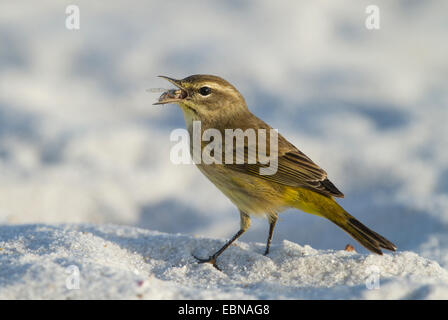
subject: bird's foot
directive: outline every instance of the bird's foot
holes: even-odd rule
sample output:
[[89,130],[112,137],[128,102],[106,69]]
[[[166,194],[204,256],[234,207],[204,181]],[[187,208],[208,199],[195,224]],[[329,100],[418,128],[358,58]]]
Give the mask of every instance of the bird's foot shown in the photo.
[[217,270],[222,271],[217,265],[216,262],[217,257],[215,256],[211,256],[207,259],[198,258],[197,256],[193,255],[193,256],[200,264],[205,263],[209,263],[213,265]]

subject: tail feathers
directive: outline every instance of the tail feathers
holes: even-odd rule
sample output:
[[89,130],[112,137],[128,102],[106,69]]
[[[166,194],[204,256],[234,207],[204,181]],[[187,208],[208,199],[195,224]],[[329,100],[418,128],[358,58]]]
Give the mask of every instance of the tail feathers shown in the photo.
[[324,196],[315,192],[300,188],[292,190],[297,193],[296,198],[293,198],[292,206],[308,213],[323,217],[328,219],[340,227],[367,249],[377,254],[382,255],[381,248],[389,250],[395,251],[396,247],[394,244],[377,233],[368,228],[348,213],[330,196]]
[[347,219],[343,222],[338,221],[334,221],[334,222],[367,249],[382,256],[381,248],[394,251],[398,248],[394,244],[377,233],[371,230],[364,225],[353,217],[347,214],[348,215]]

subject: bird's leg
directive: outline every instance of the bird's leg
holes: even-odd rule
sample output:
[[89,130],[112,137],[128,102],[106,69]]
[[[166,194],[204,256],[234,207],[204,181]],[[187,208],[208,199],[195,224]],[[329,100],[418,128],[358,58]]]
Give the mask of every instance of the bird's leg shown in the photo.
[[195,256],[194,256],[198,261],[198,263],[210,263],[217,269],[221,271],[217,265],[216,264],[216,260],[232,243],[236,240],[249,228],[250,224],[250,216],[245,213],[241,211],[240,212],[240,219],[241,217],[240,225],[240,229],[224,246],[207,259],[202,259]]
[[277,215],[273,216],[270,216],[269,219],[270,226],[269,229],[269,233],[267,241],[266,248],[264,255],[270,254],[269,253],[270,247],[272,239],[273,233],[278,217]]

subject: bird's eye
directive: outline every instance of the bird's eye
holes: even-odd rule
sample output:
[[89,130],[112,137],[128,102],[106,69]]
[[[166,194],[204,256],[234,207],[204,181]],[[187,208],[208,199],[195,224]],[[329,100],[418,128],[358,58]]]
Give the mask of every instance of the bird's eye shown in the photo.
[[202,86],[199,90],[199,92],[202,96],[206,96],[210,94],[211,92],[211,88],[206,86],[203,87]]

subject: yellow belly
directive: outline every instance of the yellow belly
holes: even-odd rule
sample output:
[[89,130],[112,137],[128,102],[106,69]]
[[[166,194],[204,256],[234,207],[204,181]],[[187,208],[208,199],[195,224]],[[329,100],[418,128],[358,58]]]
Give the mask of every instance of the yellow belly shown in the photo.
[[224,168],[222,165],[200,165],[198,167],[203,174],[242,211],[250,215],[275,215],[290,206],[288,198],[292,199],[295,192],[289,192],[287,187],[248,175]]
[[327,213],[335,210],[339,206],[332,197],[328,197],[312,191],[303,188],[291,187],[230,170],[221,165],[207,165],[199,164],[197,166],[204,175],[242,211],[250,215],[261,216],[265,216],[276,215],[288,208],[293,207],[308,213],[320,216],[326,216]]

